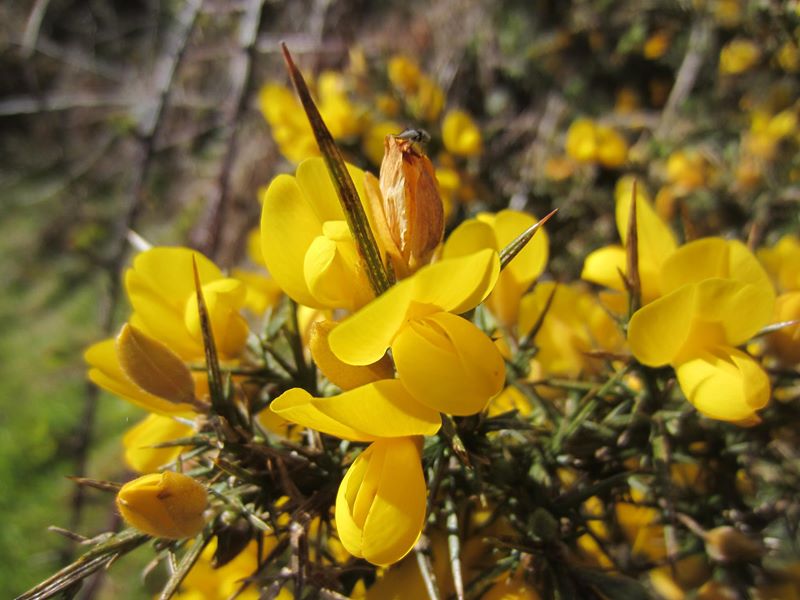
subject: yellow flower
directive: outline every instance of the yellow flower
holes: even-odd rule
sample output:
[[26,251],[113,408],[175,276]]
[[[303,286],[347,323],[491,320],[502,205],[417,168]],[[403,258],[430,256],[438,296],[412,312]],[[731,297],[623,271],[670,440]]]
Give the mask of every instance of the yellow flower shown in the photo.
[[774,301],[774,292],[767,275],[744,245],[737,241],[726,241],[719,238],[708,238],[687,244],[670,256],[663,266],[661,277],[662,288],[665,295],[640,309],[632,316],[628,329],[628,340],[634,355],[642,363],[651,366],[674,365],[681,388],[689,401],[701,412],[713,418],[730,421],[752,421],[755,417],[755,411],[765,406],[769,398],[769,380],[762,368],[748,356],[735,348],[750,338],[771,319]]
[[579,162],[588,163],[599,163],[608,168],[618,168],[626,162],[628,148],[627,143],[621,135],[610,127],[598,124],[590,119],[580,118],[572,122],[567,132],[565,149],[568,156]]
[[745,39],[735,39],[724,46],[720,52],[719,65],[719,72],[726,75],[733,75],[740,74],[750,69],[757,64],[760,58],[761,52],[759,48],[753,41]]
[[[180,591],[173,597],[177,600],[226,600],[234,596],[241,600],[258,600],[260,593],[255,586],[248,585],[239,593],[246,579],[256,575],[260,565],[258,553],[259,545],[254,539],[234,558],[220,567],[214,568],[214,559],[218,546],[217,537],[214,537],[204,549],[200,557],[181,584]],[[266,536],[261,545],[263,558],[276,546],[275,536]],[[275,600],[290,600],[293,596],[288,589],[283,587]]]
[[487,590],[485,594],[481,596],[482,600],[540,600],[541,597],[533,586],[525,581],[524,576],[517,575],[511,578],[503,578]]
[[426,488],[421,463],[421,440],[407,437],[378,440],[370,445],[355,461],[348,470],[340,486],[336,501],[336,523],[338,534],[343,545],[353,556],[362,557],[374,564],[383,565],[397,562],[411,550],[419,537],[424,522],[426,507]]
[[400,134],[404,129],[402,125],[394,121],[382,121],[373,124],[368,128],[363,138],[362,147],[365,154],[374,165],[381,165],[384,153],[385,140],[387,136]]
[[153,537],[172,539],[180,539],[193,536],[199,533],[205,525],[204,512],[207,506],[207,493],[203,485],[183,474],[167,471],[143,476],[124,485],[117,494],[117,506],[122,516],[128,524]]
[[708,176],[708,164],[703,155],[695,149],[681,150],[672,153],[667,160],[666,173],[668,179],[677,193],[684,194],[704,186]]
[[123,437],[124,455],[126,464],[132,469],[140,473],[151,473],[176,459],[185,447],[175,446],[156,448],[154,446],[177,439],[190,436],[194,431],[192,427],[178,421],[174,418],[151,414],[126,432]]
[[186,361],[202,359],[205,355],[198,313],[192,262],[193,256],[196,262],[218,352],[222,360],[236,358],[244,347],[248,333],[248,326],[238,311],[244,304],[246,293],[245,285],[234,279],[226,278],[212,262],[200,254],[187,248],[173,247],[157,247],[138,254],[125,274],[125,287],[134,312],[128,321],[149,336],[163,343]]
[[[285,293],[298,303],[314,308],[343,308],[354,310],[367,303],[374,296],[342,209],[324,162],[321,158],[311,158],[298,165],[296,176],[280,175],[274,179],[266,190],[262,190],[261,240],[263,257],[271,275]],[[349,170],[366,210],[363,171],[351,166]]]
[[800,291],[800,240],[796,235],[788,234],[782,237],[773,248],[763,248],[758,251],[757,256],[775,283],[780,291]]
[[[485,301],[486,305],[499,321],[507,328],[514,326],[517,321],[520,300],[533,282],[544,270],[548,257],[548,236],[542,228],[518,255],[501,272],[491,293]],[[465,221],[450,234],[444,246],[443,257],[448,258],[464,256],[485,248],[500,251],[522,233],[538,221],[532,215],[512,210],[503,210],[495,214],[481,212],[476,218]]]
[[[636,503],[618,502],[614,505],[617,522],[625,537],[631,545],[631,551],[633,555],[656,561],[664,559],[667,554],[664,537],[664,529],[660,522],[661,515],[660,511],[654,508]],[[634,494],[634,500],[642,499],[640,495]]]
[[519,328],[521,335],[527,333],[540,318],[548,303],[550,296],[554,294],[547,313],[533,342],[537,350],[534,360],[541,366],[541,375],[574,377],[582,373],[594,373],[602,366],[602,362],[591,358],[586,354],[592,350],[618,351],[624,346],[624,340],[617,325],[598,301],[579,285],[559,285],[554,282],[538,283],[532,292],[522,298],[520,313]]
[[319,155],[319,150],[316,141],[302,107],[292,91],[282,85],[274,84],[268,84],[262,88],[259,94],[259,106],[272,131],[273,137],[283,155],[291,162],[297,163],[309,157]]
[[389,60],[387,71],[390,81],[404,99],[411,115],[425,122],[433,121],[438,118],[444,104],[444,92],[434,81],[422,73],[418,65],[408,57],[402,56],[396,56]]
[[[115,339],[111,338],[94,344],[85,351],[84,359],[90,367],[88,374],[89,379],[98,386],[107,391],[151,412],[162,415],[192,415],[193,407],[189,404],[178,404],[146,392],[131,381],[121,368],[117,356],[115,344]],[[195,397],[203,397],[198,387],[205,378],[205,374],[193,374],[195,385]]]
[[329,336],[330,349],[340,360],[353,365],[367,365],[379,360],[390,347],[400,381],[414,398],[435,410],[456,415],[470,415],[482,410],[490,398],[502,389],[505,369],[501,355],[490,339],[469,321],[456,315],[472,309],[488,295],[498,277],[499,261],[495,250],[487,249],[467,256],[445,260],[422,268],[413,275],[399,283],[336,327]]
[[646,41],[643,47],[643,56],[648,59],[653,60],[660,58],[665,54],[669,47],[672,35],[667,31],[662,29],[653,33]]
[[[784,365],[790,366],[800,363],[800,325],[792,325],[780,329],[767,336],[768,347]],[[778,322],[800,320],[800,290],[782,294],[776,298],[773,321]]]
[[467,112],[460,110],[451,110],[446,113],[442,125],[442,137],[445,148],[453,154],[461,156],[475,156],[481,153],[482,139],[481,133],[474,121]]
[[[125,274],[126,290],[134,311],[129,321],[140,333],[164,346],[165,351],[186,362],[204,360],[204,346],[200,327],[192,263],[192,255],[196,261],[219,356],[223,361],[238,358],[245,345],[248,329],[246,322],[238,312],[245,302],[246,290],[244,284],[234,279],[224,278],[220,270],[210,261],[201,255],[186,248],[154,248],[136,256],[132,266]],[[191,404],[171,401],[148,392],[134,383],[121,367],[114,338],[93,344],[83,355],[90,367],[89,379],[102,388],[152,412],[163,415],[186,415],[192,412]],[[202,373],[193,373],[195,398],[202,398],[207,391],[206,376]]]
[[706,557],[701,554],[692,554],[678,560],[673,564],[650,570],[648,574],[651,584],[664,600],[684,600],[687,592],[695,589],[707,581],[711,573]]
[[[638,251],[638,268],[642,289],[642,302],[647,303],[661,295],[660,271],[664,262],[675,250],[677,246],[674,235],[669,227],[657,214],[651,206],[645,187],[638,184],[636,200]],[[602,285],[619,292],[625,292],[625,287],[619,273],[627,274],[627,260],[625,247],[627,243],[628,225],[632,197],[633,179],[625,176],[618,182],[616,190],[616,224],[623,245],[608,246],[592,252],[585,260],[581,278]]]

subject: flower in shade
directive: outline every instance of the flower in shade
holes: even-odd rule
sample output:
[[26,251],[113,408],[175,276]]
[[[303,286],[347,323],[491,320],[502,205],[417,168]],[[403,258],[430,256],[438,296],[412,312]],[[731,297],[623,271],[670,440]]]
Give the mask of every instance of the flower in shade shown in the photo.
[[192,435],[194,431],[192,427],[173,418],[154,414],[150,414],[136,425],[128,430],[123,436],[124,458],[127,465],[132,469],[140,473],[150,473],[175,460],[185,448],[177,445],[162,447],[153,447],[163,443]]

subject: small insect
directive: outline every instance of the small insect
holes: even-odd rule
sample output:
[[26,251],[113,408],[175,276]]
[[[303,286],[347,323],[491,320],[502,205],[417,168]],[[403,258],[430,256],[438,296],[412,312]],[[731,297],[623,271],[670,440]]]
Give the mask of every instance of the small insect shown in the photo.
[[394,136],[395,138],[408,141],[415,143],[424,145],[430,142],[431,138],[430,134],[426,131],[422,129],[416,129],[410,128]]

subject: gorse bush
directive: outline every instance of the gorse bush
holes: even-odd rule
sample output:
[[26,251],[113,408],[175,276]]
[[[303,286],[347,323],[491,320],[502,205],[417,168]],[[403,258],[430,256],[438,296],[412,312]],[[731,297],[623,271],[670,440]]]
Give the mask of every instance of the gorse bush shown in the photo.
[[[64,590],[138,546],[149,545],[162,578],[161,598],[648,598],[791,598],[800,596],[798,549],[797,365],[800,355],[800,240],[790,232],[773,245],[756,249],[745,240],[698,235],[681,202],[689,193],[721,187],[723,164],[692,143],[662,154],[663,184],[655,196],[627,170],[642,150],[625,128],[581,114],[573,117],[541,170],[552,193],[568,180],[591,181],[600,173],[613,179],[619,243],[586,254],[579,281],[557,281],[547,274],[548,261],[566,249],[551,246],[560,218],[478,201],[487,185],[479,164],[488,137],[467,110],[446,107],[446,93],[407,56],[393,57],[380,72],[356,52],[349,70],[311,78],[315,98],[285,52],[299,100],[285,85],[267,84],[259,95],[260,107],[293,174],[280,174],[260,193],[261,223],[248,245],[252,265],[227,275],[202,254],[184,247],[151,247],[135,255],[123,278],[132,313],[117,337],[94,344],[85,354],[92,382],[149,413],[123,436],[126,464],[142,476],[125,483],[82,481],[113,492],[126,529],[91,540],[86,554],[23,597],[45,598]],[[779,149],[797,146],[797,103],[752,104],[752,119],[726,177],[731,190],[756,188],[775,173]],[[723,47],[718,65],[722,77],[737,77],[764,59],[755,43],[735,38]],[[671,31],[655,31],[642,46],[651,60],[666,53]],[[779,68],[797,71],[796,46],[775,49]],[[636,100],[622,94],[618,110],[629,111]]]

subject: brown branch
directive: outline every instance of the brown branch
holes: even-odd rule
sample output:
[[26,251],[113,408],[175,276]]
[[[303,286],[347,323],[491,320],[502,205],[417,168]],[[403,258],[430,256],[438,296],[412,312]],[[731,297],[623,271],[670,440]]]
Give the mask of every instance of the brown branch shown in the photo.
[[232,67],[232,88],[235,101],[224,125],[227,135],[227,144],[220,170],[216,192],[209,202],[205,220],[196,235],[196,246],[206,255],[214,257],[218,254],[230,191],[231,171],[236,158],[239,127],[247,102],[247,92],[251,84],[255,51],[263,7],[265,0],[250,0],[241,20],[239,33],[240,51],[234,59]]

